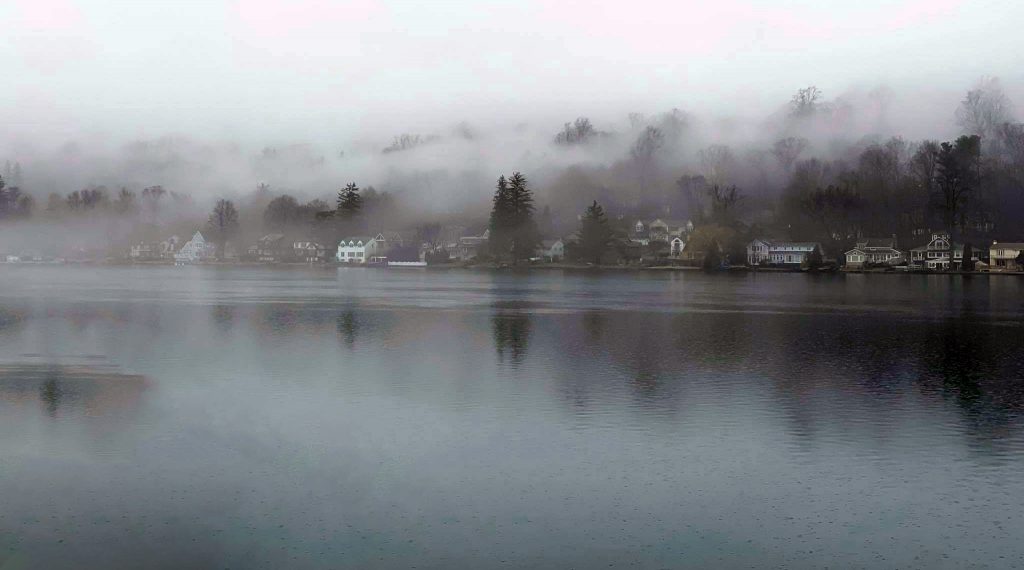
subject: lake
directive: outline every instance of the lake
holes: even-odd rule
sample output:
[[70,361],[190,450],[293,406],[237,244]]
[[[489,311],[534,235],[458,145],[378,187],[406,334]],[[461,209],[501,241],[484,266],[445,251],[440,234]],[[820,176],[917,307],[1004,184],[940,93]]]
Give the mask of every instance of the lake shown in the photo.
[[709,275],[697,272],[499,272],[421,269],[0,266],[0,568],[389,568],[1022,567],[1024,557],[1024,280],[1010,276],[735,274]]

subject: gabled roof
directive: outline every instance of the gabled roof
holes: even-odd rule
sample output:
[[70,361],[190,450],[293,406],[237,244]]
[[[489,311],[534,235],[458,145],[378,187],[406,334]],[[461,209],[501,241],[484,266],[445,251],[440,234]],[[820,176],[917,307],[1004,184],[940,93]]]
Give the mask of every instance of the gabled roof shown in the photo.
[[995,242],[990,245],[990,249],[1024,249],[1024,242]]
[[347,246],[351,243],[357,243],[362,242],[364,245],[375,239],[374,237],[364,236],[358,236],[354,237],[350,237],[344,238],[338,244]]

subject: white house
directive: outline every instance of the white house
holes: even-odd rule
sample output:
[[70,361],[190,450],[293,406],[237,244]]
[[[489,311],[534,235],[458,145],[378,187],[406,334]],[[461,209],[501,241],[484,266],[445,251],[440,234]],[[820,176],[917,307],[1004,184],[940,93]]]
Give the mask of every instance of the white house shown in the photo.
[[894,265],[906,259],[903,253],[896,248],[896,238],[867,238],[856,243],[854,249],[845,252],[846,266],[852,268],[861,268],[868,264],[879,264]]
[[541,256],[551,261],[558,261],[564,258],[565,252],[565,245],[562,239],[555,240],[543,240],[540,250]]
[[679,257],[683,252],[685,248],[685,243],[681,237],[676,236],[671,239],[669,243],[670,247],[670,256],[675,257]]
[[[931,269],[950,269],[949,253],[951,240],[949,233],[944,232],[932,233],[931,239],[926,245],[917,247],[910,250],[910,263],[915,266]],[[959,243],[953,243],[953,265],[958,268],[963,259],[964,245]],[[971,259],[976,262],[980,259],[977,250],[973,250]]]
[[207,242],[201,233],[198,230],[189,241],[184,244],[178,252],[174,254],[175,264],[182,264],[191,263],[205,259],[212,258],[215,253],[215,246]]
[[368,262],[382,260],[387,252],[387,243],[382,234],[379,234],[375,237],[354,237],[343,239],[339,243],[336,255],[337,262],[346,263],[363,264]]
[[1020,242],[1002,242],[994,241],[989,250],[989,264],[992,269],[1001,270],[1019,271],[1023,268],[1017,261],[1018,257],[1024,249],[1024,243]]
[[822,251],[820,244],[816,242],[802,242],[774,241],[763,239],[754,239],[747,247],[747,263],[752,266],[766,264],[778,265],[799,266],[814,253],[820,258]]

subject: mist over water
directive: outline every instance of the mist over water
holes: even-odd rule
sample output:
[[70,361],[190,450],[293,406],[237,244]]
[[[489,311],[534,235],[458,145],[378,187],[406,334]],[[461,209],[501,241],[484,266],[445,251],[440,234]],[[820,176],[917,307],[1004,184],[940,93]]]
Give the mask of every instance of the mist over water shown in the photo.
[[667,567],[750,566],[1006,567],[1022,563],[1020,497],[1024,488],[1024,372],[1019,361],[1021,285],[1014,279],[932,276],[743,274],[731,278],[693,273],[605,274],[558,272],[522,274],[343,270],[102,269],[34,267],[0,272],[0,446],[4,451],[0,560],[29,567],[378,567],[591,567],[610,564]]

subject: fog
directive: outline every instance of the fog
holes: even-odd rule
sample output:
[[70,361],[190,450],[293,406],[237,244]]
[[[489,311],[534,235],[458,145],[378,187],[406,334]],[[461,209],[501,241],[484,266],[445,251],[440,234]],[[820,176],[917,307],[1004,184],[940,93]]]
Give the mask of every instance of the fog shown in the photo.
[[[198,216],[218,197],[239,199],[262,183],[305,199],[332,200],[338,188],[351,181],[393,194],[411,218],[484,214],[498,173],[526,172],[541,204],[567,216],[582,209],[589,199],[655,194],[685,174],[741,186],[748,195],[776,195],[786,180],[774,160],[766,157],[774,142],[789,135],[808,139],[800,158],[844,159],[888,137],[947,140],[962,132],[953,117],[959,101],[983,77],[997,77],[1013,108],[1024,104],[1024,54],[1018,37],[1024,6],[996,1],[871,1],[840,7],[807,1],[641,2],[444,2],[168,2],[116,3],[82,0],[17,0],[0,5],[0,65],[5,71],[0,97],[0,159],[21,166],[20,185],[42,208],[47,196],[98,186],[135,191],[156,185],[190,198]],[[631,148],[648,124],[668,132],[652,172],[638,176],[629,166]],[[819,88],[824,112],[809,120],[792,121],[791,97],[810,85]],[[562,125],[585,116],[599,135],[586,144],[556,144]],[[731,170],[722,175],[707,149],[729,146]],[[385,153],[404,136],[412,148]]]

